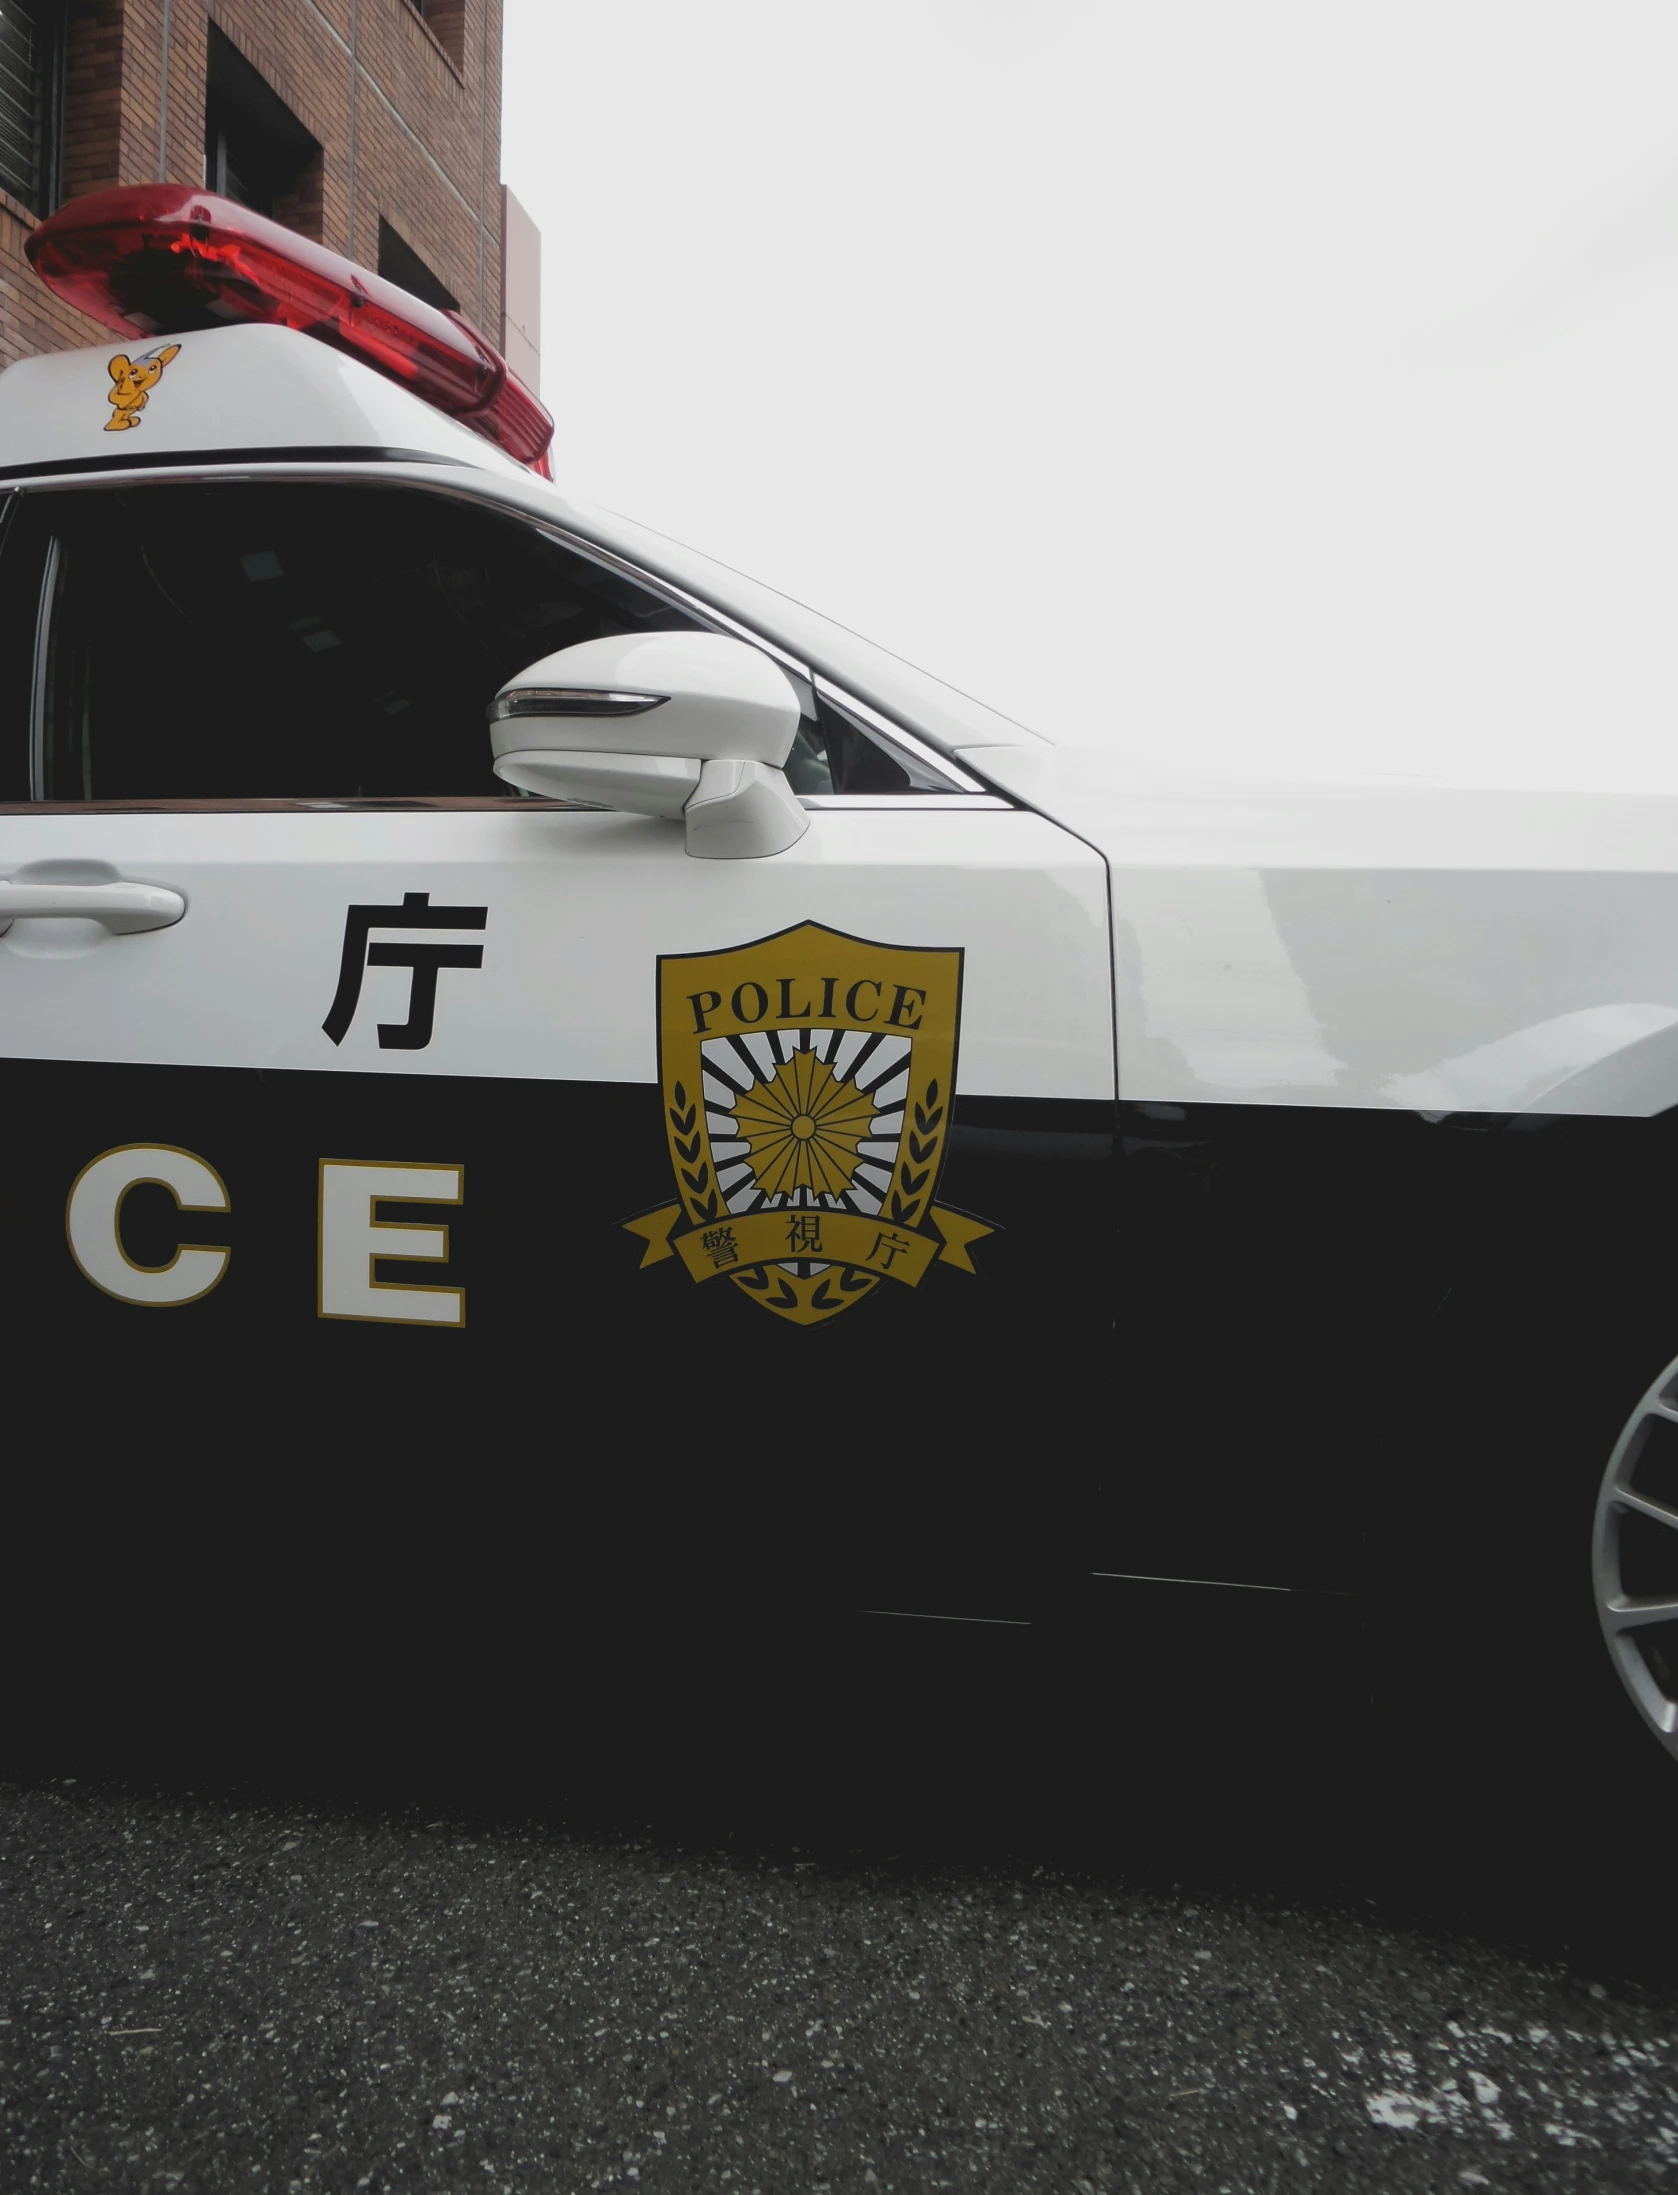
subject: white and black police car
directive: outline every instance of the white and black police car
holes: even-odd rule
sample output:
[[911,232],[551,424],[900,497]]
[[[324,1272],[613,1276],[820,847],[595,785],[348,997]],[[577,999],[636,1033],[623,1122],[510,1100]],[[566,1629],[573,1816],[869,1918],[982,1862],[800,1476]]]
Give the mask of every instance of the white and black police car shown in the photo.
[[[682,1605],[1094,1637],[1119,1624],[1114,1693],[1143,1691],[1212,1608],[1406,1611],[1427,1677],[1558,1760],[1586,1729],[1678,1753],[1678,1285],[1662,1211],[1678,1118],[1678,815],[1671,801],[1197,782],[1052,745],[803,608],[630,522],[572,505],[548,476],[549,417],[468,326],[238,205],[181,186],[84,198],[34,232],[36,270],[115,335],[112,345],[17,363],[0,378],[0,1024],[7,1131],[0,1194],[13,1374],[11,1570],[90,1604],[135,1590],[197,1613],[206,1662],[238,1657],[242,1598],[277,1564],[307,1630],[401,1578],[486,1577],[480,1611]],[[1226,1665],[1210,1725],[1259,1711],[1243,1667]]]

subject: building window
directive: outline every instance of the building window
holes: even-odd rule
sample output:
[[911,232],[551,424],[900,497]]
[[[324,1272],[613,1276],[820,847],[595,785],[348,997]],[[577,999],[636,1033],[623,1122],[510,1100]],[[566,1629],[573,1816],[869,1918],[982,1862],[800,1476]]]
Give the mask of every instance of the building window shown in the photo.
[[398,232],[382,216],[379,221],[377,271],[380,275],[441,310],[459,311],[459,301]]
[[205,184],[211,190],[254,208],[317,240],[322,234],[322,157],[319,143],[225,35],[212,24],[209,31],[206,101]]
[[407,0],[408,7],[423,21],[458,72],[464,65],[465,22],[466,0]]
[[35,213],[47,213],[56,201],[57,146],[62,76],[61,10],[54,0],[0,0],[0,186]]

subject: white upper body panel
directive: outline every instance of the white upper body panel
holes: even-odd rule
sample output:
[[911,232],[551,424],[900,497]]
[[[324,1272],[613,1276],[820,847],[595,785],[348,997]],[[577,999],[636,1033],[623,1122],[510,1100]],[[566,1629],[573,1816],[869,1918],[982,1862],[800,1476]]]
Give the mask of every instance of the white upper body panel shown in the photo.
[[1097,751],[1035,746],[972,755],[993,782],[1079,833],[1108,860],[1114,908],[1120,1095],[1131,1099],[1475,1111],[1647,1115],[1678,1103],[1678,796],[1221,780],[1145,772]]
[[[107,865],[113,875],[179,892],[188,914],[176,927],[116,938],[93,921],[16,920],[1,939],[8,1056],[263,1069],[635,1083],[657,1081],[655,978],[660,953],[736,945],[812,920],[847,934],[964,950],[960,1087],[982,1095],[1110,1100],[1113,1090],[1107,915],[1102,865],[1086,847],[1029,812],[996,808],[922,813],[890,803],[812,815],[809,832],[785,854],[763,861],[690,860],[678,829],[646,817],[517,808],[456,812],[116,813],[89,809],[0,816],[0,871],[24,882]],[[405,971],[370,969],[366,1008],[340,1046],[323,1036],[349,904],[391,906],[420,882],[440,905],[487,908],[482,978],[446,981],[447,1009],[423,1052],[380,1049],[376,1022],[405,1017]]]

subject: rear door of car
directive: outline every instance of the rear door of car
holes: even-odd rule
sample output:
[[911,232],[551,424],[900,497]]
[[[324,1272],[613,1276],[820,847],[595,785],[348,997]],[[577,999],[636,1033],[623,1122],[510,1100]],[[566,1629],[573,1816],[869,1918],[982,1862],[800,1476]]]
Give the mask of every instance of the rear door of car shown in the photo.
[[1113,1262],[1104,1209],[1114,1086],[1104,866],[1071,834],[983,788],[789,661],[807,716],[789,773],[813,806],[807,837],[770,861],[694,861],[671,824],[526,799],[492,777],[485,705],[505,678],[571,639],[712,623],[716,614],[531,521],[418,482],[365,476],[64,484],[13,496],[0,555],[6,718],[0,872],[18,912],[0,940],[0,1072],[11,1129],[0,1201],[15,1271],[13,1345],[53,1371],[59,1492],[96,1489],[100,1540],[256,1572],[280,1559],[338,1602],[403,1576],[471,1576],[567,1606],[610,1584],[619,1609],[689,1594],[741,1608],[774,1599],[1017,1625],[1040,1623],[1076,1566],[1081,1424],[1111,1335]]

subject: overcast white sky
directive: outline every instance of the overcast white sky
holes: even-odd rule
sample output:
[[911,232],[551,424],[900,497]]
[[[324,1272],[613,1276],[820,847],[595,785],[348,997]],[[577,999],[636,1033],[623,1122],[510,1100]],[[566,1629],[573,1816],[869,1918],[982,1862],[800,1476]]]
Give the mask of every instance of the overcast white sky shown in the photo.
[[570,493],[631,514],[786,590],[1043,731],[1186,760],[1573,783],[1678,783],[1678,13],[1669,0],[756,0],[508,0],[503,171],[544,233],[543,395],[556,416],[555,476]]

